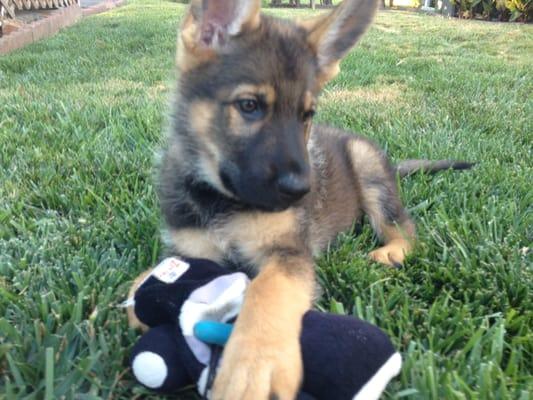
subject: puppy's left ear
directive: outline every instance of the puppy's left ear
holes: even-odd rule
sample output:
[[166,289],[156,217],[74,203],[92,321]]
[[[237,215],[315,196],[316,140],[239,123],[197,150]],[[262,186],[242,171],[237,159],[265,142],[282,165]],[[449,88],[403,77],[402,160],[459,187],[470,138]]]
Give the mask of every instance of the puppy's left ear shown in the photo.
[[260,24],[260,12],[261,0],[192,0],[178,39],[178,54],[177,61],[179,69],[186,70],[213,59],[218,55],[230,52],[232,48],[232,39],[238,36],[252,31],[258,28]]
[[248,29],[255,29],[259,24],[261,0],[202,0],[201,9],[201,40],[203,45],[214,48],[219,48],[224,46],[229,38],[239,35]]
[[339,71],[339,62],[359,40],[370,25],[372,21],[378,5],[378,0],[345,0],[338,7],[328,14],[308,20],[301,21],[300,24],[307,32],[308,42],[314,50],[316,54],[320,71],[319,76],[319,85],[322,86],[328,81],[337,75]]

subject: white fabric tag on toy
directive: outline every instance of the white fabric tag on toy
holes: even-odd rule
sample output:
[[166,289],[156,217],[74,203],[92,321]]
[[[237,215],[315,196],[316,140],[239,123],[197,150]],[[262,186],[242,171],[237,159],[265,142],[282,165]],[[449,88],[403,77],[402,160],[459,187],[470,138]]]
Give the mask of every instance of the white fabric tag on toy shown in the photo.
[[175,282],[189,269],[190,265],[182,260],[175,257],[171,257],[164,260],[156,267],[154,269],[150,275],[154,277],[162,282],[167,284],[171,284]]
[[[189,268],[190,264],[176,257],[171,257],[165,259],[153,269],[151,273],[146,276],[138,286],[139,288],[152,276],[164,283],[169,284],[173,283],[179,279]],[[135,304],[135,300],[132,296],[117,306],[123,308],[133,307]]]
[[131,298],[129,298],[118,305],[119,308],[125,308],[132,307],[135,305],[135,301],[133,297]]

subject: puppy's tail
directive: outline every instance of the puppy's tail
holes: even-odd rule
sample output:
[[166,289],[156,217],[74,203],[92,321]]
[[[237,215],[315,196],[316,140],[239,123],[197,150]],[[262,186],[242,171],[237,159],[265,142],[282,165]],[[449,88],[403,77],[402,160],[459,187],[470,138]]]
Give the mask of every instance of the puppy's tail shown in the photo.
[[475,164],[471,162],[456,160],[438,160],[434,161],[430,160],[413,160],[405,160],[396,165],[396,171],[402,178],[418,172],[433,174],[443,170],[463,170],[472,168]]

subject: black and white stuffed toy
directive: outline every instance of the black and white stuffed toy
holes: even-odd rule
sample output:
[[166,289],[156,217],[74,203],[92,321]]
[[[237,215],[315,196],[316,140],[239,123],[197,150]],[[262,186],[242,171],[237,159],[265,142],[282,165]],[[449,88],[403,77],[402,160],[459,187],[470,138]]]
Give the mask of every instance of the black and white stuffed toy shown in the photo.
[[[133,297],[126,302],[140,322],[150,328],[133,347],[131,358],[131,366],[136,379],[146,387],[162,392],[171,393],[190,385],[196,384],[200,393],[205,394],[210,387],[219,362],[217,345],[223,345],[231,331],[231,324],[238,315],[249,281],[246,275],[240,272],[230,273],[217,264],[207,260],[170,258],[165,260],[140,282],[135,285]],[[370,400],[379,398],[389,381],[399,373],[402,361],[386,334],[377,327],[353,317],[309,311],[304,315],[302,333],[300,338],[304,368],[304,382],[298,400]]]

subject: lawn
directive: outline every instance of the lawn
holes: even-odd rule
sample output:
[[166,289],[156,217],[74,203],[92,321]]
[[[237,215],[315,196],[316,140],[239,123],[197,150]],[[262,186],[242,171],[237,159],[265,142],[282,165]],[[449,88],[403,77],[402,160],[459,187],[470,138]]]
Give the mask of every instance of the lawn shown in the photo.
[[[533,132],[533,26],[452,20],[404,12],[382,12],[367,36],[343,64],[342,74],[324,90],[317,119],[364,133],[384,146],[394,160],[409,158],[461,158],[479,162],[471,172],[409,177],[402,182],[402,197],[418,225],[420,243],[405,267],[397,271],[368,263],[365,255],[377,244],[368,226],[359,237],[346,235],[318,261],[320,281],[324,289],[318,308],[355,315],[377,324],[388,332],[404,356],[402,375],[389,385],[385,399],[530,399],[532,390],[533,360],[533,227],[532,154]],[[153,183],[153,159],[162,137],[167,99],[172,86],[176,27],[185,7],[171,2],[134,0],[121,9],[88,18],[56,36],[0,59],[0,398],[126,399],[143,397],[148,393],[133,382],[127,363],[128,350],[138,335],[127,328],[124,312],[118,307],[133,277],[157,261],[163,251],[159,236],[160,218]],[[268,11],[285,16],[300,15],[311,11]]]

